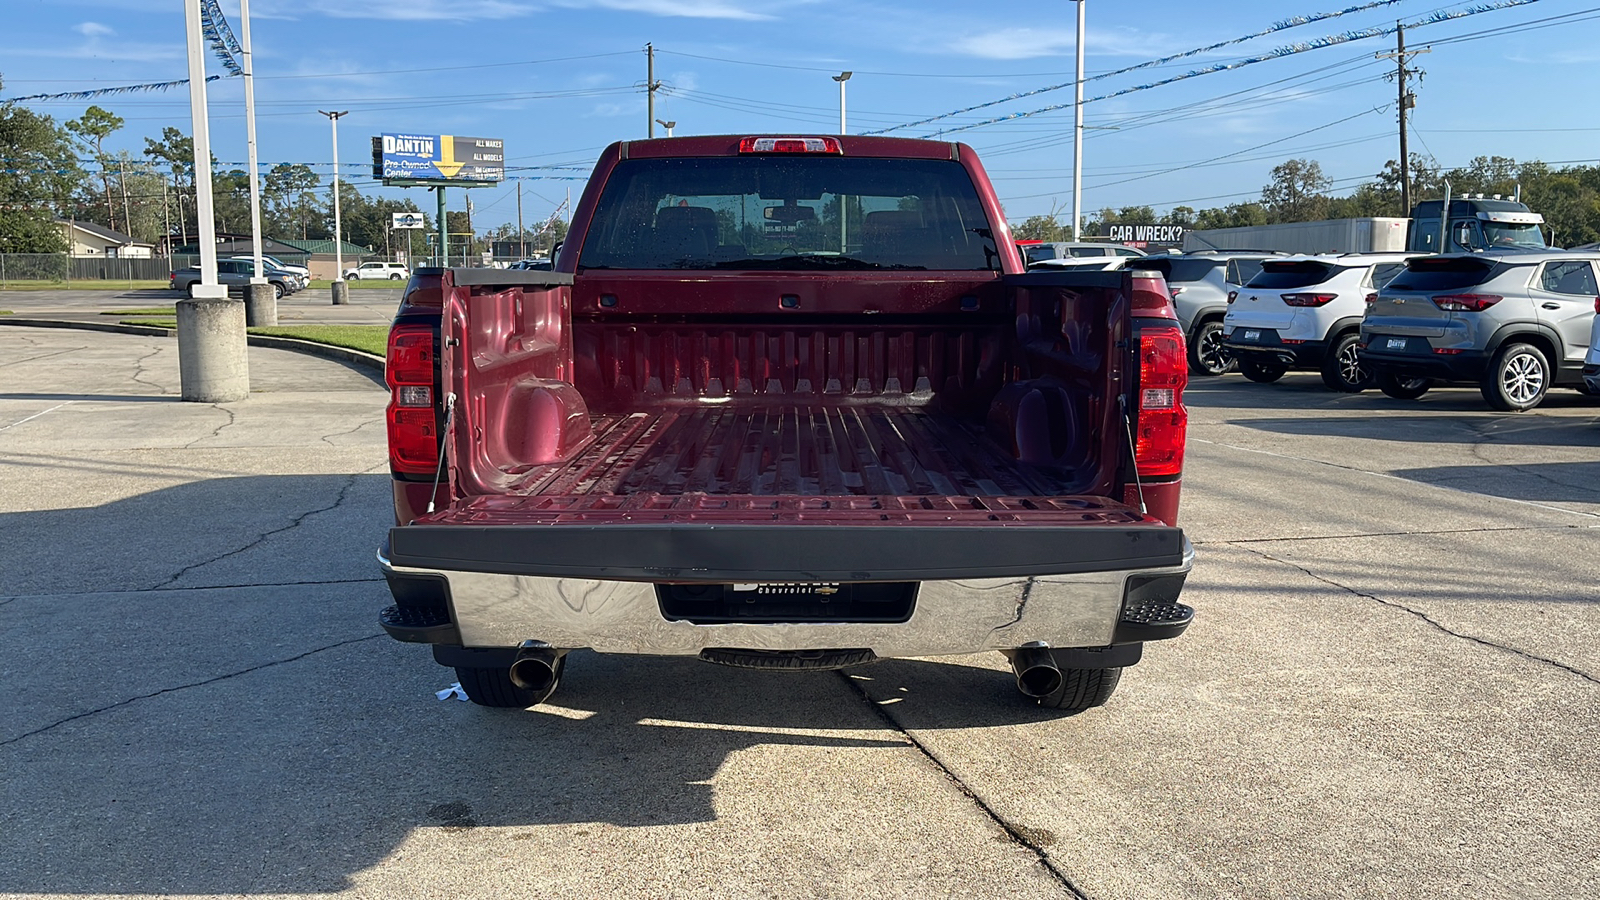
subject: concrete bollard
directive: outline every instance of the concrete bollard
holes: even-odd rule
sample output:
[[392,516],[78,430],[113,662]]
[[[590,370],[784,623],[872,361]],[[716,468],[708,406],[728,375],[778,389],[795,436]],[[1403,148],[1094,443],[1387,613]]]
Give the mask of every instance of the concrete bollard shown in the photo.
[[343,279],[334,281],[331,285],[332,299],[332,305],[347,305],[349,301],[348,296],[349,286]]
[[181,397],[183,401],[211,403],[232,402],[245,399],[249,393],[249,385],[245,323],[245,304],[238,299],[181,299],[177,303],[177,330],[180,364]]
[[276,296],[274,286],[266,283],[259,284],[251,283],[247,287],[245,312],[247,327],[274,326],[278,325]]

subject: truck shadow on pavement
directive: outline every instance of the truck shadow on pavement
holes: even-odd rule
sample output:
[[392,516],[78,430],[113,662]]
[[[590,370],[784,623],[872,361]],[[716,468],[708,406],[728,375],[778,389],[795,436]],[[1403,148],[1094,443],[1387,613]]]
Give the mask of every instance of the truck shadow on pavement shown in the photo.
[[[208,478],[83,508],[0,514],[10,572],[0,590],[0,685],[16,704],[1,731],[0,894],[305,894],[345,890],[401,857],[448,861],[467,851],[538,859],[541,846],[579,853],[602,830],[719,822],[718,788],[733,792],[735,816],[765,792],[794,792],[835,817],[843,806],[892,809],[895,797],[937,776],[895,725],[894,715],[911,714],[931,728],[1002,726],[1047,719],[1011,690],[1009,671],[945,663],[890,661],[842,675],[750,672],[681,659],[573,654],[562,686],[550,703],[530,710],[494,710],[433,696],[455,679],[420,647],[395,643],[377,631],[375,616],[389,600],[371,557],[385,524],[388,478],[380,475]],[[743,820],[728,840],[761,840]],[[612,850],[633,840],[611,831]],[[790,824],[833,829],[832,820]]]
[[[1393,413],[1361,418],[1337,416],[1233,419],[1227,424],[1283,435],[1315,437],[1346,437],[1405,443],[1439,443],[1600,448],[1600,427],[1594,420],[1600,416],[1600,406],[1594,406],[1594,416],[1582,418],[1503,413],[1481,410],[1474,415],[1408,415]],[[1592,407],[1593,402],[1583,398]]]

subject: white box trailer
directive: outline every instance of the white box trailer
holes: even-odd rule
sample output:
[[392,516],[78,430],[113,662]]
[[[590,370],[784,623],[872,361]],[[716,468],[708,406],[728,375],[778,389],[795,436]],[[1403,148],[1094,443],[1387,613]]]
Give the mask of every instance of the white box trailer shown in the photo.
[[1398,217],[1365,217],[1344,219],[1218,229],[1190,230],[1185,232],[1183,249],[1187,252],[1199,250],[1251,250],[1306,254],[1365,252],[1400,252],[1406,249],[1410,219]]

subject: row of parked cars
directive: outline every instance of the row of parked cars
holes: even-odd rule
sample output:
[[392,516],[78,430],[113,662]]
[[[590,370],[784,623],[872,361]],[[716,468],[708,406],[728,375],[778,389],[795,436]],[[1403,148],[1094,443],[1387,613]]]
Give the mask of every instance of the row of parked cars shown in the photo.
[[1490,407],[1509,412],[1537,407],[1552,387],[1600,393],[1600,253],[1495,251],[1452,255],[1360,254],[1306,256],[1222,251],[1146,256],[1120,261],[1126,268],[1160,271],[1167,281],[1188,339],[1190,370],[1197,375],[1218,375],[1235,368],[1250,381],[1270,384],[1290,371],[1317,371],[1329,390],[1356,392],[1375,387],[1392,397],[1415,400],[1437,383],[1476,383]]
[[[273,288],[275,298],[279,299],[304,289],[311,281],[308,267],[287,264],[271,256],[263,256],[263,276]],[[217,279],[232,295],[243,295],[256,271],[253,257],[231,257],[217,260]],[[170,287],[192,298],[195,294],[195,286],[201,282],[201,271],[199,265],[173,271],[170,277]]]

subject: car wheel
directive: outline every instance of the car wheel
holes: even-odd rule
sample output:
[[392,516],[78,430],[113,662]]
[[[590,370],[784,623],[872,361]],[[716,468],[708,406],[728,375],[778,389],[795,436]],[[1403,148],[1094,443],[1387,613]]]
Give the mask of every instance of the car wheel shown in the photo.
[[1492,408],[1502,411],[1524,411],[1535,407],[1541,402],[1550,385],[1550,366],[1544,354],[1536,347],[1523,343],[1510,343],[1498,350],[1481,383],[1481,393]]
[[549,698],[558,685],[564,670],[565,656],[561,656],[555,663],[555,676],[547,687],[541,690],[531,690],[520,686],[511,679],[509,668],[466,667],[454,666],[458,681],[472,703],[488,707],[521,709],[535,705]]
[[196,282],[191,282],[185,289],[186,296],[190,299],[194,299],[196,296]]
[[1323,382],[1331,390],[1349,393],[1360,392],[1372,386],[1373,380],[1371,373],[1362,366],[1359,355],[1359,334],[1347,333],[1333,343],[1323,361],[1321,372]]
[[1239,359],[1237,363],[1239,372],[1248,380],[1259,383],[1271,383],[1280,379],[1287,371],[1287,367],[1279,364],[1263,363],[1255,360]]
[[1112,695],[1119,683],[1123,669],[1119,667],[1093,669],[1060,668],[1061,686],[1048,695],[1036,698],[1039,706],[1075,713],[1104,705]]
[[281,300],[285,294],[285,289],[283,284],[278,282],[273,282],[272,285],[274,296],[274,300]]
[[390,280],[403,280],[403,277],[399,273],[395,273],[390,276]]
[[1405,400],[1418,399],[1430,390],[1432,383],[1430,379],[1421,377],[1411,378],[1403,377],[1391,372],[1383,372],[1375,376],[1376,386],[1386,395],[1393,398]]
[[1198,375],[1213,376],[1224,374],[1233,368],[1233,361],[1223,342],[1223,324],[1217,320],[1210,320],[1201,324],[1194,334],[1189,346],[1188,361],[1191,373]]

